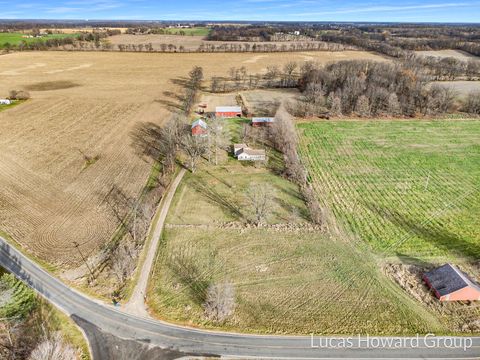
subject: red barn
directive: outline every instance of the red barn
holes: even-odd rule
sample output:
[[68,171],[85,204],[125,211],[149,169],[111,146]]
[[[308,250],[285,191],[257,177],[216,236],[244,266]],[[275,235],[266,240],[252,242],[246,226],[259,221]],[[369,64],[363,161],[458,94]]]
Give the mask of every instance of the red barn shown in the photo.
[[221,118],[228,118],[241,117],[242,115],[242,110],[240,106],[219,106],[221,107],[216,107],[216,117]]
[[206,123],[202,119],[198,119],[192,123],[191,129],[192,133],[192,136],[207,136],[208,132],[208,128]]
[[480,286],[457,268],[453,265],[449,264],[444,265],[431,271],[427,272],[423,275],[423,279],[426,283],[434,292],[437,298],[441,301],[467,301],[480,300]]

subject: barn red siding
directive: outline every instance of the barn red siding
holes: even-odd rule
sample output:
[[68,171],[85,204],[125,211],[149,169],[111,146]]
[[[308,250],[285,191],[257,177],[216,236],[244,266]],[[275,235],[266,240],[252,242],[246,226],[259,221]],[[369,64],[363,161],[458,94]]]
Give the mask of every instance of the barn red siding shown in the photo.
[[229,118],[238,117],[242,115],[241,112],[217,112],[216,115],[216,117],[225,118]]
[[198,125],[192,128],[192,135],[203,135],[207,134],[207,130],[202,127],[199,125]]
[[449,296],[445,296],[445,299],[440,299],[443,301],[471,301],[480,300],[480,292],[470,286],[468,286],[464,288],[451,293]]

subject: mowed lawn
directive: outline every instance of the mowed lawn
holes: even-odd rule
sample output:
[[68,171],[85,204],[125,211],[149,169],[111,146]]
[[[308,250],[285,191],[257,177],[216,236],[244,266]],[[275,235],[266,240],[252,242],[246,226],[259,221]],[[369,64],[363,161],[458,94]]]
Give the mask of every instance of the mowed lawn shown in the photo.
[[[147,302],[152,314],[162,319],[189,325],[258,333],[323,334],[411,334],[432,331],[439,333],[446,332],[444,325],[405,294],[383,275],[372,254],[343,237],[330,235],[314,229],[308,222],[308,214],[298,188],[278,175],[278,159],[270,152],[270,165],[265,168],[240,163],[230,157],[217,167],[204,164],[196,174],[188,174],[175,196],[167,221],[149,286]],[[224,323],[215,323],[205,318],[203,308],[207,288],[210,284],[230,280],[234,285],[237,305],[234,315]],[[271,185],[274,190],[274,210],[268,220],[270,228],[243,227],[249,210],[243,193],[250,183]],[[231,120],[232,131],[241,120]]]
[[454,259],[476,260],[480,257],[480,121],[470,120],[440,121],[345,121],[306,123],[298,125],[301,136],[301,154],[309,171],[310,178],[321,200],[333,211],[337,219],[356,236],[370,244],[373,249],[385,255],[399,255],[434,263]]

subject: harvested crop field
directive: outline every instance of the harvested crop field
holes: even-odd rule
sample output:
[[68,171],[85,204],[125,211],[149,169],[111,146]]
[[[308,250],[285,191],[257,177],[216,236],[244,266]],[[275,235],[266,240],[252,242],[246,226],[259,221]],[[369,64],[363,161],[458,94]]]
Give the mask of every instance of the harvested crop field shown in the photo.
[[480,188],[480,120],[386,121],[345,121],[306,123],[298,125],[301,134],[301,154],[308,168],[311,179],[320,199],[331,209],[344,226],[378,252],[390,256],[395,255],[432,263],[467,259],[471,261],[480,259]]
[[[152,122],[160,126],[169,115],[170,110],[178,107],[178,96],[182,91],[182,81],[194,65],[203,65],[206,78],[223,73],[243,62],[250,72],[261,72],[270,64],[282,65],[290,60],[304,61],[305,57],[322,62],[336,60],[338,53],[318,52],[283,54],[266,54],[262,61],[249,62],[256,54],[167,54],[76,52],[25,52],[0,56],[0,96],[7,96],[10,89],[31,89],[32,100],[0,112],[0,228],[30,252],[51,263],[75,266],[81,262],[73,243],[78,242],[85,255],[93,255],[110,240],[117,226],[112,213],[103,200],[114,184],[131,197],[138,195],[146,182],[151,168],[151,160],[138,155],[132,143],[132,130],[141,123]],[[378,59],[382,58],[373,54],[361,52],[347,52],[343,55]],[[86,157],[95,158],[95,162],[88,161]]]

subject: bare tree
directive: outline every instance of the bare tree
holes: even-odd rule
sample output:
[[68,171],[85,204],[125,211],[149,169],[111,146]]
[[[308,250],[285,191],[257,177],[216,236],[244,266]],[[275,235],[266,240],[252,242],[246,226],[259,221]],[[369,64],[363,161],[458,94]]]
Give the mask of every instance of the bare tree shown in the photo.
[[219,91],[220,87],[220,85],[221,79],[218,77],[212,77],[211,84],[211,92],[215,93]]
[[264,78],[268,80],[268,84],[269,86],[273,86],[274,83],[276,78],[279,76],[280,72],[278,66],[274,65],[268,65],[267,67],[267,71]]
[[265,222],[274,209],[274,198],[275,194],[273,188],[268,184],[258,184],[252,183],[248,188],[245,193],[245,197],[248,203],[248,208],[251,213],[250,217],[253,224],[259,225]]
[[428,93],[427,108],[428,113],[433,114],[445,113],[449,111],[452,107],[456,96],[456,92],[453,88],[437,85],[433,85]]
[[126,280],[132,273],[135,269],[138,252],[135,248],[135,246],[133,242],[125,240],[118,245],[110,259],[111,259],[111,268],[113,272],[117,278],[120,286],[122,286]]
[[296,69],[298,65],[296,62],[291,61],[287,63],[286,63],[283,70],[284,70],[285,76],[285,81],[284,86],[290,86],[294,85],[293,76],[293,74]]
[[370,114],[370,105],[369,100],[365,95],[361,95],[357,100],[355,107],[355,110],[359,116],[364,117],[368,117]]
[[204,305],[205,316],[209,319],[215,321],[220,322],[224,321],[234,313],[235,307],[235,292],[233,284],[227,281],[224,282],[210,285],[207,290],[206,299]]
[[329,94],[329,98],[327,100],[330,111],[331,116],[341,116],[342,114],[341,98],[337,95],[332,92],[332,93]]
[[186,85],[185,93],[183,101],[183,110],[185,114],[189,114],[192,107],[195,102],[198,90],[200,89],[203,78],[203,71],[202,67],[196,66],[190,71],[188,81]]
[[208,142],[205,138],[197,136],[193,136],[189,133],[185,133],[183,137],[182,148],[189,157],[190,167],[191,172],[193,173],[196,171],[198,162],[201,158],[203,156],[207,153],[208,147]]
[[225,122],[220,119],[213,117],[209,124],[209,137],[210,145],[212,149],[214,157],[214,164],[217,165],[218,163],[218,151],[227,147],[230,142],[230,133],[227,127]]
[[396,94],[397,93],[391,93],[388,98],[387,111],[389,113],[394,116],[402,115],[401,114],[401,108],[400,103]]
[[160,152],[163,153],[163,164],[165,169],[163,173],[170,173],[174,171],[176,158],[179,147],[181,143],[181,139],[186,123],[185,118],[177,115],[173,115],[161,130],[160,133],[160,140],[158,144]]
[[305,199],[306,204],[309,211],[311,221],[315,224],[322,226],[326,224],[326,210],[321,207],[314,190],[313,189],[310,184],[305,184],[302,188],[302,192]]
[[480,91],[473,91],[468,94],[463,107],[463,110],[468,113],[473,114],[480,115]]
[[41,342],[32,352],[28,360],[69,360],[76,359],[78,355],[77,352],[70,344],[66,343],[59,332],[56,332],[52,337]]

